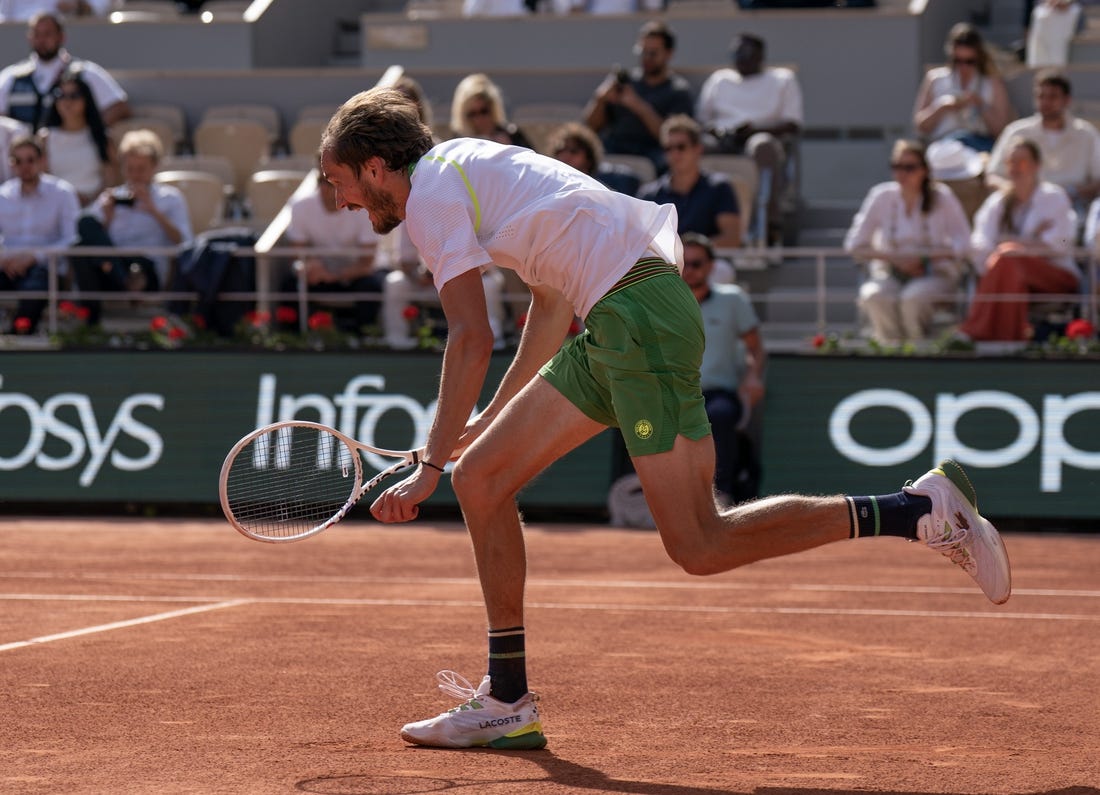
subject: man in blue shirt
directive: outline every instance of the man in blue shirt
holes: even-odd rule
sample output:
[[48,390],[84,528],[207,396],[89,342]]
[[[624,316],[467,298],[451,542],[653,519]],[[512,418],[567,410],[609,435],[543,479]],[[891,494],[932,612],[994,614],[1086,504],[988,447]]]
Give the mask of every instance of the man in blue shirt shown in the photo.
[[[0,186],[0,233],[4,250],[0,252],[0,290],[46,291],[48,285],[47,252],[69,247],[76,239],[76,223],[80,208],[76,190],[68,183],[44,172],[43,150],[37,139],[29,135],[15,137],[9,149],[9,160],[14,176]],[[41,298],[28,298],[19,302],[11,329],[17,333],[29,334],[35,331],[47,302]]]
[[732,186],[726,175],[704,172],[700,166],[703,153],[702,129],[690,116],[676,115],[665,121],[661,128],[661,140],[668,162],[668,172],[657,180],[642,187],[637,196],[661,204],[672,204],[677,208],[679,234],[693,232],[707,236],[716,248],[736,248],[742,246],[741,234],[742,224],[738,202]]

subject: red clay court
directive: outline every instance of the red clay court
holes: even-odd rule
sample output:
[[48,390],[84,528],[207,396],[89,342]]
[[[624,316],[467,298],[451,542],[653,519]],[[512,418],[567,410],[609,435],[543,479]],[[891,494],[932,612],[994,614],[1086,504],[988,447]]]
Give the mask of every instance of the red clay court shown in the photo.
[[528,648],[532,686],[539,692],[549,747],[542,752],[446,751],[409,747],[397,737],[400,725],[455,705],[434,689],[434,672],[451,667],[476,683],[484,672],[484,617],[467,538],[459,525],[388,526],[352,520],[304,542],[278,546],[248,541],[220,521],[6,519],[0,526],[0,680],[5,708],[0,726],[0,793],[317,793],[331,795],[422,793],[637,793],[641,795],[800,795],[938,793],[969,795],[1100,795],[1100,536],[1007,534],[1016,593],[1002,608],[990,605],[965,575],[936,554],[893,538],[841,543],[710,578],[690,578],[667,560],[656,533],[581,526],[529,526]]

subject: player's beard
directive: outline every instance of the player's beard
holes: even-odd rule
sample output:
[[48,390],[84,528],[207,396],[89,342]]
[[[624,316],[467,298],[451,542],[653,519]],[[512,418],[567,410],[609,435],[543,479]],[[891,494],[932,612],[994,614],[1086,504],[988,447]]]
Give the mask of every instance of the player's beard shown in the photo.
[[398,226],[402,220],[399,214],[399,206],[392,196],[368,184],[365,180],[361,180],[359,187],[367,209],[369,210],[374,231],[379,234],[387,234]]

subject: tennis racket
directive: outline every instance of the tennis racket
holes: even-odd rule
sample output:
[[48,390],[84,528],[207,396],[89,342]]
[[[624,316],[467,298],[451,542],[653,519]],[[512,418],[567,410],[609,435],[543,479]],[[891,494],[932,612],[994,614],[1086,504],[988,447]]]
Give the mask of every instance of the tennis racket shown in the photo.
[[[296,541],[315,535],[341,520],[362,497],[389,476],[416,465],[423,460],[424,449],[409,451],[386,450],[362,443],[322,424],[305,421],[283,421],[262,427],[248,434],[233,446],[222,465],[219,481],[220,502],[226,517],[234,528],[251,539],[273,543]],[[365,482],[361,452],[382,459],[380,471]]]

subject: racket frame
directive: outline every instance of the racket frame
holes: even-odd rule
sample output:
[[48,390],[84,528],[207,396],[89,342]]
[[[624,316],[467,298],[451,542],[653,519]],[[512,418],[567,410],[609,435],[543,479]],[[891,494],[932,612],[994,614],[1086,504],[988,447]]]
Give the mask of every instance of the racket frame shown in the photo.
[[[255,429],[240,439],[227,454],[219,473],[219,500],[226,519],[238,532],[251,539],[267,543],[287,543],[311,537],[339,522],[363,496],[389,477],[424,461],[425,448],[403,451],[381,448],[363,443],[327,425],[304,420],[283,420]],[[234,514],[229,503],[228,480],[231,469],[238,455],[255,439],[266,434],[277,432],[283,428],[303,428],[329,434],[347,447],[355,458],[355,470],[356,484],[345,504],[328,519],[306,531],[286,536],[265,535],[243,526]],[[361,452],[369,453],[397,460],[363,483]]]

